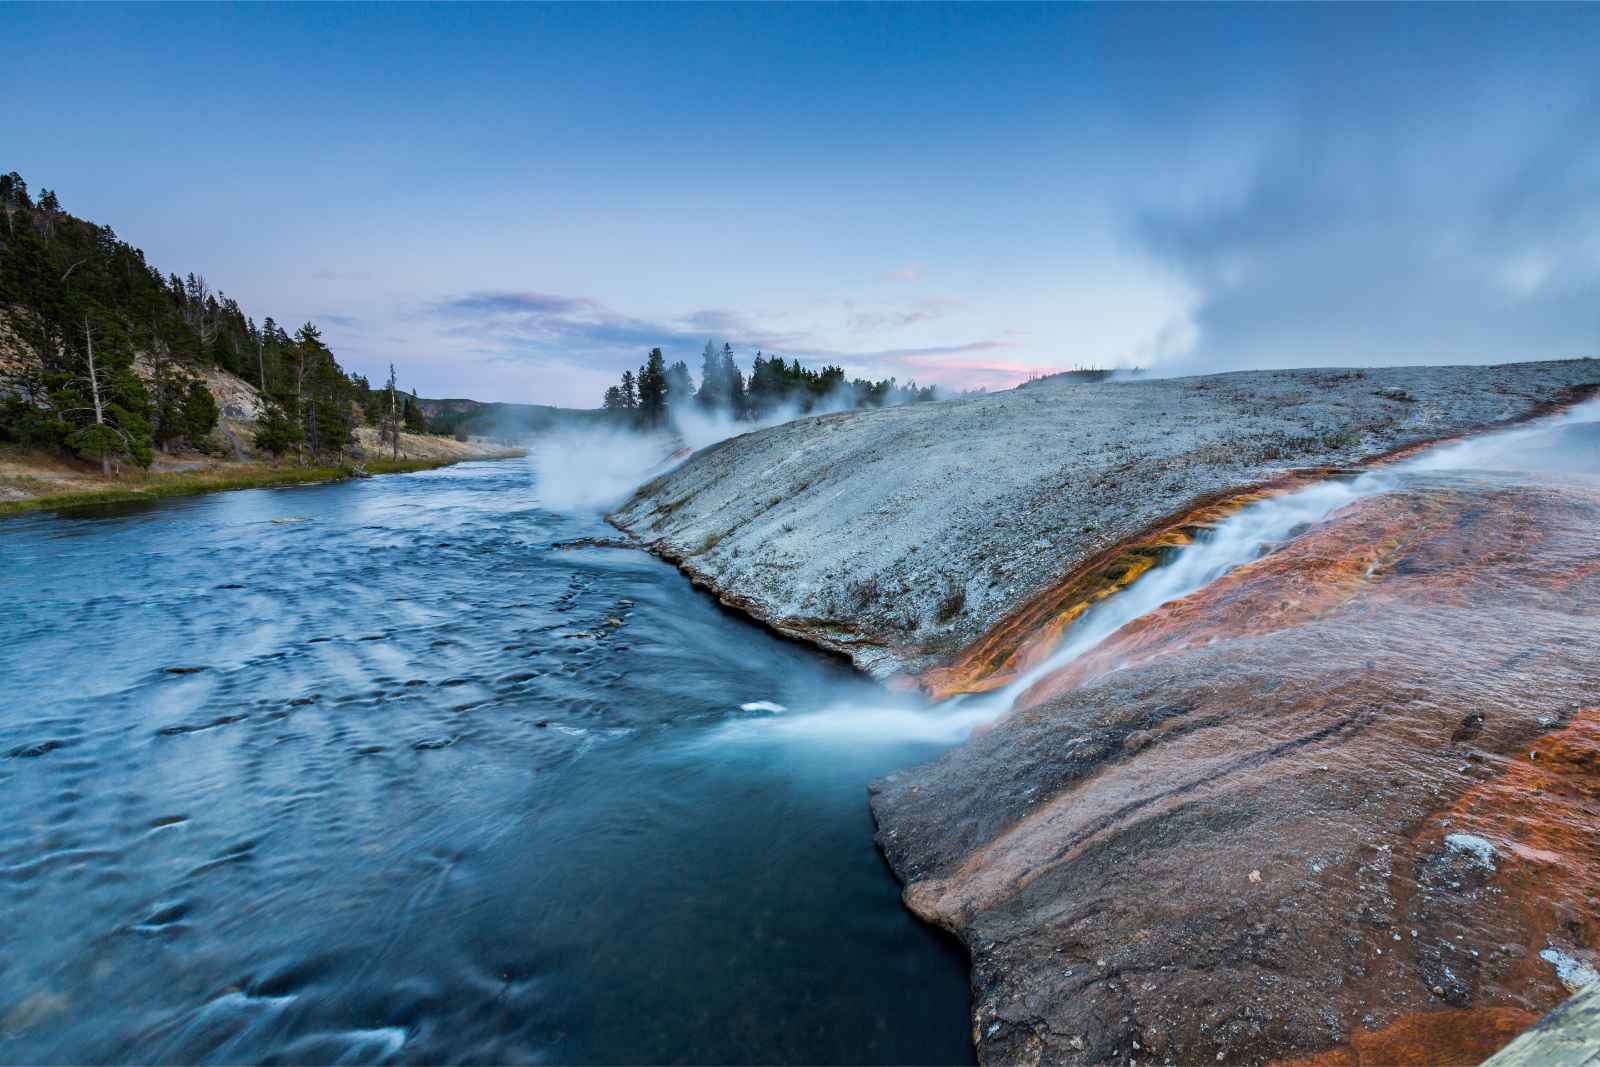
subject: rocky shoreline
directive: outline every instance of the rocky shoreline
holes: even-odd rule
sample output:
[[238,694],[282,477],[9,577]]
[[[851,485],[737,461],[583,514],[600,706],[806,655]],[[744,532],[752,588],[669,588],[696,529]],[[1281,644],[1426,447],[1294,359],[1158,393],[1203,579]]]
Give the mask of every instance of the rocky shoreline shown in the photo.
[[[959,936],[973,955],[974,1041],[984,1062],[1469,1062],[1490,1055],[1558,1002],[1600,959],[1597,766],[1600,759],[1600,483],[1581,470],[1568,479],[1442,481],[1359,501],[1260,560],[1126,627],[1068,674],[1029,690],[1013,712],[933,764],[893,774],[872,789],[879,842],[917,915]],[[1261,372],[1169,381],[1055,383],[979,399],[800,421],[719,444],[639,490],[611,519],[727,604],[784,633],[845,654],[875,676],[913,681],[935,695],[982,690],[1017,679],[1082,614],[1246,503],[1437,441],[1531,417],[1600,388],[1600,361],[1490,367]]]

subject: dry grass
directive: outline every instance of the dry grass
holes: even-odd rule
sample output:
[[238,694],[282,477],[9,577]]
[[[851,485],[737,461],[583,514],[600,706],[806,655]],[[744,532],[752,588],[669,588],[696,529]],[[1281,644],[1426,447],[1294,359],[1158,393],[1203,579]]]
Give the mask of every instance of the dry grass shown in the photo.
[[[233,463],[209,465],[197,470],[130,472],[112,480],[101,476],[98,469],[49,456],[10,453],[0,478],[0,496],[0,516],[97,504],[148,500],[220,491],[341,481],[355,476],[354,465],[306,467],[260,463]],[[432,469],[452,463],[450,459],[389,460],[369,459],[363,465],[373,475]],[[31,466],[43,473],[44,477],[19,472]],[[25,462],[36,458],[36,465]]]

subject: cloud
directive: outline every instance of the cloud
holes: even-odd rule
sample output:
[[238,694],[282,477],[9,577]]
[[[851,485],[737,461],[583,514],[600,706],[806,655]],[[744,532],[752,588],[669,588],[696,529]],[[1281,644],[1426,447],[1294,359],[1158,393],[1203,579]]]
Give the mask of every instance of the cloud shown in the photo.
[[848,328],[855,334],[888,332],[944,318],[952,311],[961,306],[962,302],[952,297],[933,297],[907,307],[887,308],[854,312],[850,317]]
[[837,338],[830,340],[822,324],[809,329],[778,329],[726,309],[704,308],[660,319],[624,314],[593,298],[535,291],[483,290],[432,302],[421,309],[462,358],[507,368],[536,366],[565,385],[593,386],[596,391],[622,370],[638,366],[648,348],[662,347],[669,360],[684,358],[698,376],[697,356],[708,338],[733,344],[744,367],[756,349],[817,365],[839,363],[853,376],[912,378],[953,388],[982,384],[991,387],[1011,385],[1045,369],[1018,359],[980,359],[981,353],[1014,352],[1023,347],[1021,330],[996,331],[996,338],[945,344],[872,348],[838,343],[841,338],[891,337],[898,330],[935,323],[964,304],[953,297],[934,297],[904,305],[862,309],[850,300],[816,312],[820,319],[833,321]]
[[691,359],[710,338],[725,340],[740,348],[792,348],[808,343],[806,335],[761,327],[728,310],[702,309],[664,320],[621,314],[594,298],[529,291],[485,290],[427,304],[423,314],[437,321],[445,335],[474,342],[478,354],[512,362],[532,357],[585,369],[608,368],[619,371],[637,365],[648,348],[661,347],[670,358]]
[[885,280],[910,282],[920,280],[924,270],[924,264],[915,261],[911,261],[891,270],[883,272],[879,277]]
[[1187,317],[1167,324],[1152,355],[1158,361],[1186,353],[1185,366],[1211,367],[1514,361],[1594,354],[1600,347],[1600,318],[1594,298],[1600,284],[1600,96],[1563,108],[1548,99],[1540,103],[1555,121],[1511,123],[1491,114],[1480,117],[1495,136],[1462,136],[1474,128],[1465,113],[1345,121],[1301,122],[1260,144],[1245,183],[1207,201],[1147,205],[1135,213],[1129,229],[1136,246],[1193,287],[1196,297]]
[[432,308],[440,317],[473,320],[495,316],[540,316],[558,314],[577,314],[603,311],[593,300],[526,291],[483,291],[436,303]]
[[961,344],[835,354],[834,359],[871,367],[874,376],[893,376],[902,381],[914,378],[923,384],[936,384],[951,388],[964,388],[980,385],[991,388],[1007,388],[1040,373],[1048,373],[1053,369],[1020,359],[976,358],[981,353],[1014,351],[1021,346],[1014,340],[986,339]]
[[316,317],[316,321],[328,323],[344,329],[356,329],[360,327],[362,320],[355,316],[324,312]]

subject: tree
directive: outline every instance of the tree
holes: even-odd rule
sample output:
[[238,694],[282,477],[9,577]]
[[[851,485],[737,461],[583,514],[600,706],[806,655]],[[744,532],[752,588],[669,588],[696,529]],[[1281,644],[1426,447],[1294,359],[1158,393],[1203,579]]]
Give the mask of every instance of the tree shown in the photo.
[[298,421],[276,401],[267,401],[264,406],[254,437],[255,447],[278,458],[299,447],[302,436]]
[[702,354],[701,384],[697,398],[701,406],[708,410],[726,409],[728,405],[727,379],[721,356],[712,340],[708,339]]
[[726,408],[734,418],[746,418],[748,410],[748,406],[743,376],[738,368],[731,345],[725,342],[721,353],[720,364],[723,389],[726,395]]
[[121,343],[112,344],[108,361],[97,359],[94,334],[89,315],[85,314],[82,321],[84,372],[75,379],[89,387],[88,405],[71,406],[74,395],[71,378],[55,395],[58,405],[70,415],[92,416],[66,438],[65,443],[81,455],[99,461],[104,475],[112,475],[114,460],[126,455],[142,466],[148,466],[152,459],[150,429],[147,419],[148,401],[141,383],[132,370],[131,356]]
[[56,193],[48,189],[42,189],[40,197],[37,203],[38,213],[38,224],[47,242],[54,240],[58,217],[63,214]]
[[14,171],[0,176],[0,211],[4,212],[7,223],[8,234],[15,236],[14,218],[19,213],[32,206],[28,196],[26,183],[18,173]]
[[391,364],[383,401],[384,411],[379,431],[380,442],[391,445],[393,458],[398,459],[401,423],[396,388],[396,375],[394,365]]
[[607,388],[605,392],[602,407],[607,412],[626,410],[626,406],[623,400],[622,389],[614,385]]
[[675,362],[667,369],[665,377],[666,386],[665,393],[665,402],[669,408],[675,408],[690,402],[694,395],[694,386],[687,364],[680,360]]
[[154,394],[151,399],[150,412],[153,442],[165,452],[172,441],[184,435],[181,412],[182,398],[179,392],[170,349],[161,338],[157,337],[151,341],[147,356],[151,371],[151,384]]
[[355,388],[321,340],[319,329],[307,322],[296,333],[292,348],[295,360],[296,402],[302,424],[303,438],[313,457],[338,454],[353,443]]
[[[292,339],[270,318],[258,329],[234,300],[211,288],[202,275],[158,271],[109,227],[73,217],[45,190],[35,202],[23,177],[13,172],[0,175],[0,300],[13,340],[0,374],[0,439],[86,456],[111,469],[123,457],[147,463],[153,442],[164,445],[190,434],[183,412],[193,371],[214,364],[254,378],[267,409],[290,423],[266,428],[262,436],[319,454],[340,451],[350,443],[356,389],[310,323]],[[149,371],[148,384],[133,372],[135,337]]]
[[405,397],[403,416],[403,424],[406,431],[416,434],[425,434],[427,430],[427,421],[415,394]]
[[747,390],[747,408],[752,417],[760,417],[779,403],[770,363],[759,350],[754,359]]
[[219,411],[217,403],[205,383],[198,379],[191,379],[183,398],[181,409],[181,421],[183,436],[192,444],[197,444],[215,429],[219,420]]
[[638,407],[640,418],[644,425],[651,427],[659,425],[664,421],[666,410],[667,386],[664,359],[660,348],[652,348],[648,356],[646,364],[640,369],[638,377]]
[[639,401],[634,373],[630,371],[623,371],[620,389],[623,409],[636,413],[639,407]]

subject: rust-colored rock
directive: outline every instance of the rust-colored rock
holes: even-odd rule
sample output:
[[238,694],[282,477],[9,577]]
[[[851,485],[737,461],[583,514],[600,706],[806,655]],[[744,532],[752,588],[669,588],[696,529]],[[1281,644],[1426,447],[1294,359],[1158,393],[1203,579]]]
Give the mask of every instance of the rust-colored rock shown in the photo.
[[1117,594],[1164,561],[1171,552],[1193,543],[1199,531],[1210,529],[1227,516],[1268,497],[1303,486],[1326,472],[1308,471],[1288,475],[1264,485],[1218,494],[1143,532],[1096,555],[1075,569],[1065,580],[1023,603],[968,647],[950,665],[931,669],[921,676],[922,689],[936,701],[963,693],[987,692],[1005,686],[1043,662],[1077,620],[1096,603]]
[[1476,1064],[1489,1057],[1538,1020],[1536,1015],[1514,1008],[1487,1008],[1472,1010],[1453,1010],[1406,1015],[1380,1030],[1357,1032],[1348,1044],[1308,1056],[1280,1062],[1283,1067],[1423,1067]]
[[982,1059],[999,1062],[1262,1062],[1318,1056],[1326,1063],[1443,1063],[1486,1056],[1567,995],[1561,969],[1592,965],[1600,945],[1600,808],[1600,483],[1530,484],[1450,477],[1360,501],[1281,549],[1122,629],[1064,672],[1037,683],[1012,714],[933,765],[893,775],[873,787],[880,845],[903,880],[911,909],[962,937],[973,953],[974,1035]]

